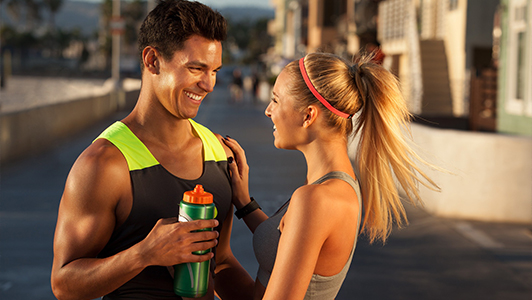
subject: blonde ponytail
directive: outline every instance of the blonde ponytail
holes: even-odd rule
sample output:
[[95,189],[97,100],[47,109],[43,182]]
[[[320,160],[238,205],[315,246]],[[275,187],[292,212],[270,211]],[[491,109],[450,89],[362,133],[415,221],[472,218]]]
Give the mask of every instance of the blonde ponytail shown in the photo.
[[394,75],[376,64],[362,61],[357,64],[357,71],[354,75],[355,82],[364,98],[364,106],[356,125],[355,132],[360,134],[360,137],[356,159],[362,181],[364,197],[364,220],[361,231],[367,233],[371,241],[380,240],[384,243],[391,232],[394,221],[400,226],[407,221],[405,210],[400,198],[398,190],[394,180],[395,177],[410,202],[415,204],[416,199],[421,202],[418,192],[417,186],[419,182],[432,189],[439,190],[438,186],[423,172],[416,165],[414,161],[425,163],[412,149],[408,144],[403,133],[410,131],[408,125],[412,119],[404,100],[397,80]]
[[[355,121],[355,127],[350,119],[340,117],[324,107],[322,112],[327,116],[328,124],[331,128],[336,128],[347,136],[354,130],[360,137],[356,159],[362,185],[364,210],[364,218],[361,231],[368,235],[371,243],[377,240],[385,242],[391,231],[394,221],[400,226],[407,221],[405,210],[401,201],[395,178],[404,191],[409,201],[415,204],[417,200],[421,202],[417,188],[419,182],[434,190],[439,190],[438,186],[423,172],[416,166],[415,161],[427,164],[408,145],[404,133],[409,131],[408,124],[412,121],[396,77],[381,66],[370,62],[370,57],[360,58],[354,65],[334,55],[325,53],[313,53],[307,55],[304,60],[306,71],[315,88],[333,107],[342,112],[353,115],[360,111],[359,117]],[[286,83],[290,92],[298,102],[297,107],[304,108],[311,104],[319,103],[305,84],[297,61],[289,64],[285,69],[294,80]]]

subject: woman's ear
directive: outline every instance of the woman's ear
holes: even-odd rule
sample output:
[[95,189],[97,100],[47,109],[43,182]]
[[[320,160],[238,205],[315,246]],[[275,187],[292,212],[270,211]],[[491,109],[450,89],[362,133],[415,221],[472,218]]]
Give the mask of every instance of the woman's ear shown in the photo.
[[305,111],[303,127],[306,128],[310,127],[316,120],[317,119],[320,112],[318,107],[314,105],[309,105],[306,109]]
[[142,53],[143,63],[146,70],[153,74],[159,74],[160,60],[160,54],[157,50],[157,49],[151,46],[147,46],[143,51]]

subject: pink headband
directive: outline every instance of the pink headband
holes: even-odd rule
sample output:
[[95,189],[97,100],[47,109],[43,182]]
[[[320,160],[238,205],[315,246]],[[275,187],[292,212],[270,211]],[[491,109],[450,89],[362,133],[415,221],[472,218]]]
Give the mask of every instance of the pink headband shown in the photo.
[[332,106],[325,98],[321,96],[317,90],[315,88],[309,78],[304,65],[304,61],[305,57],[304,57],[299,60],[299,65],[301,73],[306,84],[309,89],[316,98],[327,108],[332,112],[337,115],[343,118],[347,118],[349,119],[353,116],[346,113],[340,111]]

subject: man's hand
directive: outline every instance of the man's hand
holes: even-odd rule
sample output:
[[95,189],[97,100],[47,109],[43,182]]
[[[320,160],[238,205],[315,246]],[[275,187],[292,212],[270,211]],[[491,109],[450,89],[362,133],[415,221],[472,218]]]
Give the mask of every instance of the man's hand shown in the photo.
[[197,231],[206,228],[213,228],[218,226],[218,221],[214,219],[210,220],[199,220],[188,222],[177,222],[177,217],[174,218],[160,219],[145,239],[138,244],[140,254],[146,266],[156,265],[161,266],[172,266],[178,264],[190,262],[200,262],[209,260],[215,255],[211,252],[201,255],[192,254],[192,252],[210,249],[216,246],[218,242],[217,239],[220,234],[216,231]]

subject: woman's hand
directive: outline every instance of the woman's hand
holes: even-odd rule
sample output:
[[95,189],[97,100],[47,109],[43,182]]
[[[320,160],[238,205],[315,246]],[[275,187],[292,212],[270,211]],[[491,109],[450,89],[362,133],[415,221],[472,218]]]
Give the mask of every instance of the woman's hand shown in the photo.
[[[229,157],[228,159],[229,169],[231,173],[233,194],[232,195],[232,201],[238,211],[250,203],[251,201],[249,194],[249,168],[244,151],[240,145],[234,139],[227,137],[223,139],[225,144],[232,150],[234,157]],[[242,218],[252,233],[254,233],[256,228],[265,220],[269,217],[260,209],[256,209]]]
[[245,152],[242,148],[237,141],[227,136],[227,137],[223,139],[225,144],[232,150],[234,157],[229,157],[228,160],[229,168],[231,173],[233,194],[232,195],[232,202],[238,210],[248,204],[251,200],[249,194],[249,168],[245,154]]

